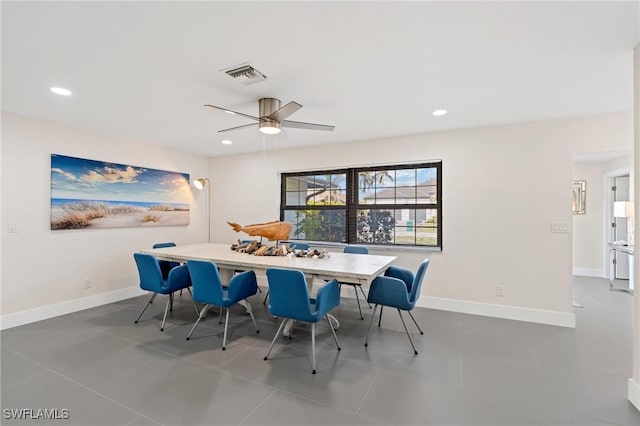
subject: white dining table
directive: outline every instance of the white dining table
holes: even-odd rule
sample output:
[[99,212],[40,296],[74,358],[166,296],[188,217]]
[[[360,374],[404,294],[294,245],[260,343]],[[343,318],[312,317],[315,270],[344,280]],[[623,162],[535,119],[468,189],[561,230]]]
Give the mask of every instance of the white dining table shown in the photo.
[[[351,283],[368,285],[378,276],[384,272],[397,258],[396,256],[370,255],[347,253],[331,252],[323,258],[318,258],[287,256],[257,256],[232,250],[230,244],[210,243],[200,243],[153,249],[140,249],[140,253],[150,254],[159,259],[184,263],[190,260],[208,260],[213,262],[218,266],[223,282],[229,282],[235,270],[253,270],[257,273],[265,273],[268,268],[281,268],[298,270],[305,274],[310,288],[315,280],[327,281],[334,278],[343,283]],[[334,328],[339,328],[339,322],[333,317]],[[243,304],[247,310],[251,309],[250,304]],[[289,334],[289,327],[286,328],[285,335]]]
[[282,268],[299,270],[312,279],[329,280],[335,278],[344,283],[351,283],[368,285],[389,266],[396,260],[397,256],[368,255],[330,252],[327,257],[321,258],[278,256],[256,256],[231,250],[231,244],[209,243],[200,243],[154,249],[141,249],[140,252],[153,255],[159,259],[183,262],[190,260],[211,260],[220,268],[223,281],[228,281],[235,270],[253,270],[257,272],[263,272],[270,268]]

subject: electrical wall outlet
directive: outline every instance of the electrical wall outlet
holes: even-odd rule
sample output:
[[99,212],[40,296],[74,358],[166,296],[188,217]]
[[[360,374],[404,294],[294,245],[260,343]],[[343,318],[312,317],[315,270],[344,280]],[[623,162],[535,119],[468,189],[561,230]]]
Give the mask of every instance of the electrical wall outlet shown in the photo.
[[567,222],[552,221],[551,224],[551,232],[554,233],[569,233],[570,231],[570,224]]
[[503,297],[504,295],[504,286],[502,285],[496,285],[495,288],[495,292],[497,297]]
[[9,221],[7,225],[7,232],[10,233],[18,233],[18,226],[16,222],[14,221]]
[[84,281],[84,289],[90,289],[92,286],[92,278],[86,278]]

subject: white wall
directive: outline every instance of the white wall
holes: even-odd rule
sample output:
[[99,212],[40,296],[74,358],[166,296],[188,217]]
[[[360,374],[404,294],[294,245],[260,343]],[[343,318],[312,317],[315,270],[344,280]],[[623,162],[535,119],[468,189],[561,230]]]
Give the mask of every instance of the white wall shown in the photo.
[[[571,233],[550,233],[552,220],[571,224],[572,152],[631,151],[633,130],[631,113],[623,113],[579,118],[383,139],[336,145],[215,158],[211,160],[213,199],[212,235],[215,242],[230,243],[239,237],[225,222],[254,223],[278,219],[279,182],[278,172],[296,170],[441,159],[443,163],[443,252],[397,252],[399,266],[414,268],[427,255],[432,261],[422,292],[436,306],[452,306],[459,302],[466,305],[459,310],[472,310],[507,317],[526,318],[526,313],[561,314],[558,322],[565,326],[567,317],[572,317],[572,262]],[[504,285],[504,297],[495,297],[496,284]],[[521,309],[516,314],[501,307]],[[288,137],[296,138],[292,130]]]
[[602,254],[604,245],[603,228],[604,224],[603,213],[603,178],[604,166],[603,162],[589,162],[585,163],[575,163],[573,169],[573,179],[586,181],[586,202],[585,215],[573,215],[572,219],[573,225],[573,269],[575,275],[604,276],[604,266]]
[[[63,304],[81,298],[99,301],[101,296],[137,286],[139,282],[132,254],[136,250],[149,247],[155,242],[174,241],[179,244],[206,241],[206,194],[195,190],[188,226],[119,228],[51,232],[50,224],[50,154],[54,153],[83,158],[189,173],[192,179],[207,175],[209,162],[205,158],[153,145],[106,137],[46,122],[2,113],[2,269],[2,303],[3,327],[19,324],[26,316],[19,315],[35,309],[46,316],[46,306]],[[17,224],[19,233],[6,233],[9,220]],[[84,281],[87,277],[92,279],[92,287],[84,290]]]

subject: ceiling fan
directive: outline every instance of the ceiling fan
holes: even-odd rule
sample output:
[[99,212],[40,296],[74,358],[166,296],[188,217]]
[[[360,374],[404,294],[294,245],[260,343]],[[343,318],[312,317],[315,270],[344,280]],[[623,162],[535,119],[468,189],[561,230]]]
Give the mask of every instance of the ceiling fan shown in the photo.
[[249,118],[258,122],[245,125],[219,130],[219,132],[226,132],[251,127],[257,124],[260,132],[271,135],[277,134],[281,131],[281,127],[328,131],[333,131],[336,126],[285,120],[285,119],[300,109],[303,106],[293,101],[281,107],[281,101],[274,98],[261,98],[259,101],[259,117],[257,117],[213,105],[204,105],[207,107],[218,109],[234,115],[238,115]]

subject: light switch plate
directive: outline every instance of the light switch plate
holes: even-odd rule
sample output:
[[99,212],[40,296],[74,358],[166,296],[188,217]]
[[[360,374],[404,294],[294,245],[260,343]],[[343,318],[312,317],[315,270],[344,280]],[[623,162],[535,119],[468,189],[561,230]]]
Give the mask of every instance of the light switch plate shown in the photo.
[[552,221],[551,224],[551,232],[554,233],[569,233],[570,231],[570,225],[568,222],[564,222]]
[[13,221],[9,221],[7,225],[7,232],[10,233],[18,233],[18,227],[17,223]]

